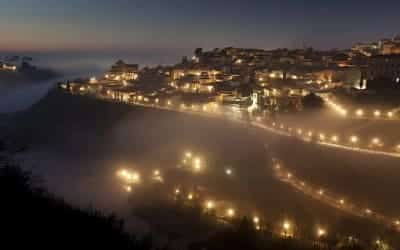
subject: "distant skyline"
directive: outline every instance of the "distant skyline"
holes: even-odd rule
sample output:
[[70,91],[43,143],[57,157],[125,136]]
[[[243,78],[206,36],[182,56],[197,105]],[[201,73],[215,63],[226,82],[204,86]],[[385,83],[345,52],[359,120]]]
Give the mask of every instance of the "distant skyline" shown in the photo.
[[0,0],[0,51],[32,51],[73,50],[144,51],[159,50],[174,53],[186,52],[190,49],[200,47],[207,49],[227,46],[271,49],[281,47],[298,48],[304,45],[322,49],[337,48],[347,48],[357,42],[372,41],[385,37],[391,37],[400,32],[399,26],[400,20],[400,1],[385,0],[381,1],[347,1],[341,0],[329,1],[311,0],[307,1],[269,0],[226,1],[218,0],[186,1],[182,0],[112,0],[72,0],[66,1],[42,0]]

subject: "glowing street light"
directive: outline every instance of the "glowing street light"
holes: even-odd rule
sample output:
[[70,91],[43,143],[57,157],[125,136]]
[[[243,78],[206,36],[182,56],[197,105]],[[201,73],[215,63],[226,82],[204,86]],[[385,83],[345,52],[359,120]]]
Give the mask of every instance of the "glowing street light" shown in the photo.
[[365,213],[369,215],[373,214],[372,213],[372,210],[368,209],[365,209]]
[[189,201],[190,200],[193,200],[193,196],[194,197],[192,193],[189,193],[187,197]]
[[260,220],[259,217],[255,216],[253,217],[253,221],[255,224],[259,224]]
[[156,176],[160,176],[160,170],[157,169],[153,171],[153,175]]
[[282,231],[281,235],[284,237],[291,237],[293,236],[292,231],[292,226],[290,222],[286,220],[286,221],[283,222],[282,227]]
[[358,109],[356,112],[356,114],[358,117],[362,117],[364,115],[364,111],[362,109]]
[[383,144],[380,139],[376,137],[377,138],[373,138],[371,141],[372,146],[383,146]]
[[381,115],[381,111],[377,110],[374,111],[374,116],[376,117],[380,117]]
[[292,174],[290,173],[288,173],[287,176],[288,179],[291,179],[292,178]]
[[322,132],[319,136],[320,140],[323,141],[325,140],[325,136]]
[[125,169],[123,169],[119,171],[118,170],[117,175],[123,177],[127,177],[129,174],[127,170]]
[[130,177],[131,180],[135,182],[138,182],[140,179],[140,175],[139,174],[135,172],[136,173],[133,173]]
[[229,208],[228,210],[227,208],[226,215],[229,217],[234,217],[235,215],[235,210],[233,208]]
[[360,139],[356,136],[351,136],[350,139],[350,141],[354,144],[358,142],[359,140]]
[[206,202],[206,208],[209,210],[214,208],[215,206],[214,202],[210,200]]
[[185,154],[186,159],[187,158],[191,158],[192,157],[192,153],[189,151],[188,150]]
[[344,199],[340,199],[339,202],[340,205],[344,205],[345,204],[345,200]]
[[176,188],[174,192],[176,195],[180,194],[180,189],[178,188]]
[[200,158],[195,158],[193,162],[194,166],[194,168],[197,172],[198,171],[201,169],[201,162]]
[[325,237],[327,234],[326,230],[322,228],[318,228],[317,231],[317,237],[320,238]]
[[388,118],[393,118],[394,115],[393,112],[389,111],[387,114]]
[[335,135],[331,137],[331,140],[336,143],[336,142],[340,141],[339,140],[338,136]]
[[123,169],[119,171],[118,170],[117,175],[120,177],[126,182],[131,184],[138,183],[139,183],[140,179],[140,175],[136,172],[131,173],[127,170],[125,169]]
[[228,168],[225,170],[226,175],[231,176],[233,173],[232,169]]
[[320,196],[324,195],[324,191],[325,190],[321,189],[319,191],[318,189],[318,193]]
[[130,193],[131,191],[132,193],[132,187],[130,186],[125,186],[124,188],[126,192]]

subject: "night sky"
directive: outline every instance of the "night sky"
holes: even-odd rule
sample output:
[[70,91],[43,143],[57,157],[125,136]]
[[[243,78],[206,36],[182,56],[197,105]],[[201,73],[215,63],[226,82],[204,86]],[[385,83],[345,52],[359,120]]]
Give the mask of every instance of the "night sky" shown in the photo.
[[65,1],[44,0],[0,0],[0,50],[26,51],[33,50],[64,50],[68,49],[81,50],[114,50],[149,50],[153,49],[164,50],[175,50],[199,47],[209,48],[230,46],[267,48],[312,46],[318,48],[341,48],[350,47],[354,42],[376,40],[383,37],[391,37],[400,31],[400,1],[380,0],[382,1],[336,0],[329,1],[321,0],[292,0],[249,0],[245,1],[233,0],[201,0],[196,1],[184,0],[72,0]]

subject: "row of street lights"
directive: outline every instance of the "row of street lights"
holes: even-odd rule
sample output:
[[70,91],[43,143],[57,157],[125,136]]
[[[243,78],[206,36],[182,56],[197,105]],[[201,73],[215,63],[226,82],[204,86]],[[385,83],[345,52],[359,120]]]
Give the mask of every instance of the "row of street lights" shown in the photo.
[[[379,119],[397,119],[397,118],[394,111],[384,111],[377,109],[370,111],[364,111],[366,110],[360,108],[353,111],[354,113],[350,112],[349,110],[344,108],[343,105],[337,103],[332,100],[331,98],[327,97],[323,97],[324,100],[328,105],[330,107],[336,112],[342,116],[344,117],[348,117],[360,119],[366,119],[370,118]],[[353,114],[355,115],[350,115]]]
[[315,188],[311,185],[306,183],[305,181],[295,177],[290,171],[284,169],[280,163],[277,163],[277,160],[273,159],[275,172],[277,177],[284,182],[289,184],[298,190],[334,207],[339,209],[361,217],[365,217],[370,219],[387,225],[390,227],[394,227],[400,232],[400,219],[392,219],[389,217],[378,213],[374,211],[369,208],[361,208],[347,201],[343,198],[339,196],[339,197],[327,192],[321,188]]

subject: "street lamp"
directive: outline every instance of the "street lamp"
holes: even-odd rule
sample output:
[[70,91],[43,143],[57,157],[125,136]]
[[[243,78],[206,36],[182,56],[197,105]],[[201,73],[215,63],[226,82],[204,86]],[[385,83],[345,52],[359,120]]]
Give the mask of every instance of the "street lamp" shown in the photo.
[[291,237],[292,235],[292,226],[290,222],[290,221],[287,220],[283,222],[282,227],[282,231],[281,235],[284,237]]
[[352,136],[351,135],[350,140],[353,144],[356,144],[359,140],[360,139],[356,136]]
[[198,171],[201,169],[201,162],[200,158],[195,158],[193,162],[194,166],[194,168],[197,172]]
[[233,208],[229,208],[228,210],[227,208],[226,214],[227,216],[232,218],[233,217],[235,216],[235,210]]
[[356,112],[356,114],[358,117],[362,117],[364,115],[364,111],[362,109],[358,109]]
[[125,191],[129,193],[132,192],[132,187],[130,186],[125,186]]
[[206,202],[206,208],[209,210],[214,208],[214,206],[215,206],[213,201],[210,200]]
[[259,224],[260,220],[259,217],[255,216],[253,217],[253,221],[255,224]]
[[192,157],[192,153],[189,151],[188,150],[185,154],[186,159],[187,158],[191,158]]
[[325,237],[327,234],[326,230],[322,228],[318,228],[317,231],[317,237],[320,238]]

